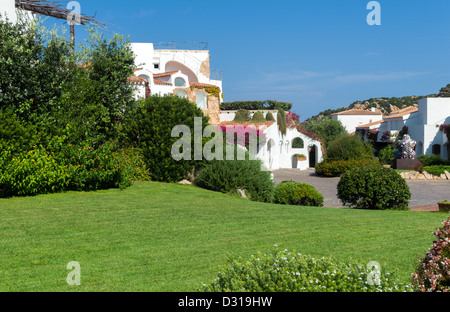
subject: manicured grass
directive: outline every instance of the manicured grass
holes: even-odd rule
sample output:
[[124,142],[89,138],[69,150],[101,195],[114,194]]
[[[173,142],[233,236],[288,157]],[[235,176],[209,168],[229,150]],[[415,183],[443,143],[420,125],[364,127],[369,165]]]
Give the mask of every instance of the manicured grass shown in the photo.
[[[260,251],[270,251],[274,245],[318,257],[351,258],[365,262],[378,261],[383,269],[392,270],[398,269],[403,281],[408,281],[417,261],[416,256],[423,256],[433,242],[432,233],[449,214],[424,212],[369,211],[329,208],[299,207],[257,203],[188,186],[147,182],[141,182],[123,191],[113,190],[88,193],[71,193],[0,200],[0,291],[196,291],[202,284],[212,281],[229,255],[247,257]],[[65,278],[70,271],[65,268],[69,261],[78,261],[81,265],[81,286],[68,286]]]

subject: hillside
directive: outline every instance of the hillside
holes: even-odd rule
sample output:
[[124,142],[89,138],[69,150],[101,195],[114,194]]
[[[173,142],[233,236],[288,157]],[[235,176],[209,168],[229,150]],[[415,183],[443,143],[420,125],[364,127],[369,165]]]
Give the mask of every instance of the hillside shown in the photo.
[[450,97],[450,84],[442,88],[438,94],[433,94],[421,96],[406,96],[398,98],[397,97],[387,98],[389,97],[372,98],[367,100],[357,101],[354,102],[347,107],[340,108],[336,109],[329,109],[309,118],[305,122],[312,120],[319,119],[330,116],[335,113],[350,109],[360,109],[367,110],[375,107],[377,111],[379,111],[385,115],[388,115],[398,110],[408,107],[413,106],[417,106],[419,100],[428,97]]

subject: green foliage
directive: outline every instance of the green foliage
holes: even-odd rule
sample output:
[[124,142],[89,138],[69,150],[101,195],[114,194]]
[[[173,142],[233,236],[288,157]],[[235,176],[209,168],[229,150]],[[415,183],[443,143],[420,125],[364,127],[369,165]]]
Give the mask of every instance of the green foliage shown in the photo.
[[349,160],[336,160],[338,161],[325,160],[322,162],[315,165],[315,171],[318,176],[329,177],[336,177],[340,176],[344,173],[353,168],[359,166],[363,166],[371,164],[381,166],[381,165],[377,160],[367,159],[353,159]]
[[263,113],[259,111],[258,111],[256,112],[255,112],[252,118],[251,122],[256,123],[264,123],[266,120]]
[[382,164],[389,165],[393,165],[394,159],[395,161],[394,150],[392,146],[393,145],[388,145],[388,146],[380,150],[379,155],[379,159]]
[[251,119],[250,113],[249,111],[244,109],[241,109],[237,111],[234,119],[233,122],[238,123],[245,123],[250,121]]
[[449,161],[442,158],[438,155],[430,154],[426,154],[424,155],[418,156],[417,159],[425,166],[441,166],[450,165],[450,163]]
[[214,282],[204,286],[199,291],[206,292],[380,292],[411,291],[410,286],[400,283],[395,275],[383,270],[377,271],[362,264],[350,260],[345,262],[324,258],[315,258],[292,251],[279,251],[275,249],[270,253],[259,253],[248,260],[228,258],[227,264],[219,273]]
[[268,202],[272,201],[275,186],[272,180],[270,171],[262,171],[262,162],[259,160],[250,160],[214,160],[208,163],[199,171],[195,181],[197,185],[203,188],[224,193],[237,194],[237,190],[245,190],[247,196],[253,201]]
[[327,150],[327,156],[329,160],[344,160],[373,158],[373,147],[369,142],[365,142],[361,140],[356,136],[346,134],[339,137],[333,141],[329,143]]
[[285,111],[282,109],[278,109],[277,118],[277,122],[280,132],[284,135],[286,135],[287,131],[287,123]]
[[349,205],[351,208],[385,210],[385,209],[402,210],[408,210],[408,202],[411,197],[409,188],[404,179],[393,169],[384,167],[377,165],[366,165],[356,167],[346,172],[340,179],[338,186],[338,197],[344,205]]
[[423,171],[425,171],[433,175],[438,176],[445,173],[445,171],[450,172],[450,166],[439,165],[436,165],[432,166],[428,166],[424,167]]
[[312,186],[307,184],[291,181],[284,181],[276,186],[274,198],[274,202],[280,204],[296,205],[305,206],[315,206],[319,207],[323,206],[324,197]]
[[304,143],[303,139],[299,138],[295,138],[292,143],[292,148],[304,148]]
[[34,145],[39,142],[37,127],[33,124],[18,116],[12,111],[14,110],[10,107],[3,110],[0,109],[0,130],[0,151],[6,150],[10,152],[14,155],[22,151],[26,151],[31,150]]
[[326,144],[328,145],[328,142],[331,142],[341,136],[347,134],[346,130],[340,121],[328,117],[326,118],[316,119],[308,121],[303,123],[304,128],[308,131],[316,134],[320,136],[325,139]]
[[271,110],[282,109],[288,112],[292,107],[292,103],[276,101],[274,100],[268,100],[264,101],[245,101],[227,102],[223,102],[220,106],[220,110],[237,110],[241,109],[252,110]]
[[275,119],[272,113],[270,112],[269,111],[266,115],[266,121],[275,121]]
[[[202,131],[208,125],[208,118],[204,116],[201,110],[187,99],[179,98],[180,97],[154,95],[149,97],[138,106],[131,109],[134,113],[128,117],[135,120],[124,128],[127,136],[127,142],[132,146],[142,149],[144,159],[150,175],[151,180],[155,181],[170,182],[178,182],[186,177],[193,168],[202,164],[202,160],[196,160],[194,145],[194,117],[202,117]],[[184,142],[191,145],[191,150],[189,154],[191,159],[183,159],[179,161],[173,160],[172,149],[173,144],[181,138],[171,137],[173,127],[180,125],[186,126],[190,129],[191,135],[191,141]],[[203,155],[196,155],[203,159]]]
[[433,233],[436,238],[432,246],[423,259],[421,259],[413,275],[413,284],[419,292],[450,292],[450,272],[448,268],[448,265],[450,261],[450,245],[448,242],[450,238],[450,219],[447,220],[442,222],[442,227],[435,233]]

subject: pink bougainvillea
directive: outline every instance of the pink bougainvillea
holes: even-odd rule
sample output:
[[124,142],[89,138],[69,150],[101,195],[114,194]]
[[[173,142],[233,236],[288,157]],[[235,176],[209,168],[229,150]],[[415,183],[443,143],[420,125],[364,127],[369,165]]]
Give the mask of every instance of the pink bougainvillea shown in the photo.
[[413,284],[422,292],[450,292],[450,217],[447,221],[443,221],[442,226],[436,233],[432,233],[438,238],[434,242],[432,247],[426,255],[424,259],[420,260],[419,266],[417,267],[416,271],[413,275]]

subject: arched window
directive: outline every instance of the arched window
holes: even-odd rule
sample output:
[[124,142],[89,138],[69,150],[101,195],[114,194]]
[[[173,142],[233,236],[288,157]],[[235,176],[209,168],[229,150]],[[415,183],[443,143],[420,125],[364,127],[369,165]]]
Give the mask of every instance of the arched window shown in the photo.
[[184,79],[179,77],[175,78],[175,79],[174,83],[176,87],[186,87],[186,83]]
[[202,91],[198,91],[196,94],[196,103],[198,108],[203,109],[207,109],[207,95],[206,93]]
[[441,146],[438,144],[436,144],[432,146],[432,153],[435,155],[439,155],[440,157],[441,153]]
[[187,93],[183,90],[177,90],[175,93],[175,95],[181,98],[187,98]]
[[300,138],[299,137],[295,138],[292,142],[292,148],[304,148],[304,141]]
[[146,75],[139,75],[139,77],[145,79],[148,83],[150,79],[147,75]]

